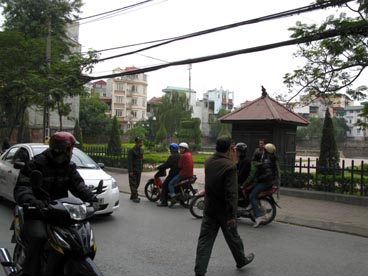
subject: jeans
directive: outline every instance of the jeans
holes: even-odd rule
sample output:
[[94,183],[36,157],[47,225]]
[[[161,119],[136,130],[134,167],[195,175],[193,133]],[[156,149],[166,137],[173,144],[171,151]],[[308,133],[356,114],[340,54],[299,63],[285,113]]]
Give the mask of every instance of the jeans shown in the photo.
[[175,195],[175,185],[181,181],[182,179],[182,178],[179,174],[175,176],[170,180],[170,181],[168,185],[169,191],[169,193],[170,197],[174,197]]
[[257,198],[260,193],[270,188],[272,185],[264,183],[257,183],[252,190],[249,196],[249,199],[252,206],[254,212],[255,218],[257,218],[261,216],[260,210],[258,205],[258,201]]

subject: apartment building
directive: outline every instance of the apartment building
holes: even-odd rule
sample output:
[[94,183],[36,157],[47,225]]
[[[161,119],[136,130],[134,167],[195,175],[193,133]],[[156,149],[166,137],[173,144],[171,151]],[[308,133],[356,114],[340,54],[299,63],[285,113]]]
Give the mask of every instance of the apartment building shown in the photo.
[[[147,75],[142,73],[143,74],[135,74],[112,78],[106,81],[106,95],[111,95],[111,116],[116,116],[120,123],[122,132],[124,133],[135,125],[139,121],[147,118],[146,110],[147,100],[147,88],[148,84],[147,79]],[[117,68],[112,71],[115,74],[136,70],[139,68],[133,67],[126,67],[125,69]]]

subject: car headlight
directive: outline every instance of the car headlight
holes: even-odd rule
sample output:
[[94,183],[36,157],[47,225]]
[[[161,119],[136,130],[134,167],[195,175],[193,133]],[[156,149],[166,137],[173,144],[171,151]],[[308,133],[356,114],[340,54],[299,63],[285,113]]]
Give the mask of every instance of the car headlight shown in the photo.
[[117,188],[117,181],[112,177],[111,181],[112,179],[112,189]]
[[87,209],[85,204],[77,205],[67,203],[63,203],[64,208],[65,207],[69,214],[71,219],[76,220],[82,220],[86,219],[87,213]]

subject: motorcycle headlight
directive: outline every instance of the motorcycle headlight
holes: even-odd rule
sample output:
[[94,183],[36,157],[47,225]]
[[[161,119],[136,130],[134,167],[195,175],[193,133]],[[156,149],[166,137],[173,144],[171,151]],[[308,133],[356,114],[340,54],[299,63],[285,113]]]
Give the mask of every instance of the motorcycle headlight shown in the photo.
[[110,179],[112,180],[112,189],[117,188],[117,180],[116,182],[115,178]]
[[67,203],[63,203],[64,208],[65,207],[69,214],[71,219],[76,220],[82,220],[86,219],[87,213],[87,209],[85,204],[77,205],[75,205]]

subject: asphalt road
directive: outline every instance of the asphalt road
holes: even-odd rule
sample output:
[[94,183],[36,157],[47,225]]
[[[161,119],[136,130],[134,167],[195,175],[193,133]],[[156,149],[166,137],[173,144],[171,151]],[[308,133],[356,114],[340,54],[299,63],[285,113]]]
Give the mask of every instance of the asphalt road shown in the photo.
[[[172,209],[155,207],[155,204],[143,198],[140,204],[131,202],[128,195],[121,193],[121,208],[110,217],[97,217],[92,222],[98,248],[95,261],[105,276],[154,276],[183,276],[194,275],[193,270],[197,240],[200,228],[200,220],[195,219],[190,215],[188,210],[178,206]],[[251,227],[251,222],[247,220],[241,220],[238,227],[247,252],[254,252],[256,257],[253,263],[241,271],[236,271],[233,259],[221,233],[218,236],[213,251],[207,274],[211,276],[229,276],[233,275],[262,276],[331,276],[341,275],[358,276],[367,275],[368,269],[368,239],[351,235],[331,232],[279,223],[273,223],[265,227],[255,229]],[[11,235],[9,228],[12,216],[12,207],[0,202],[0,245],[12,248],[9,242]]]

